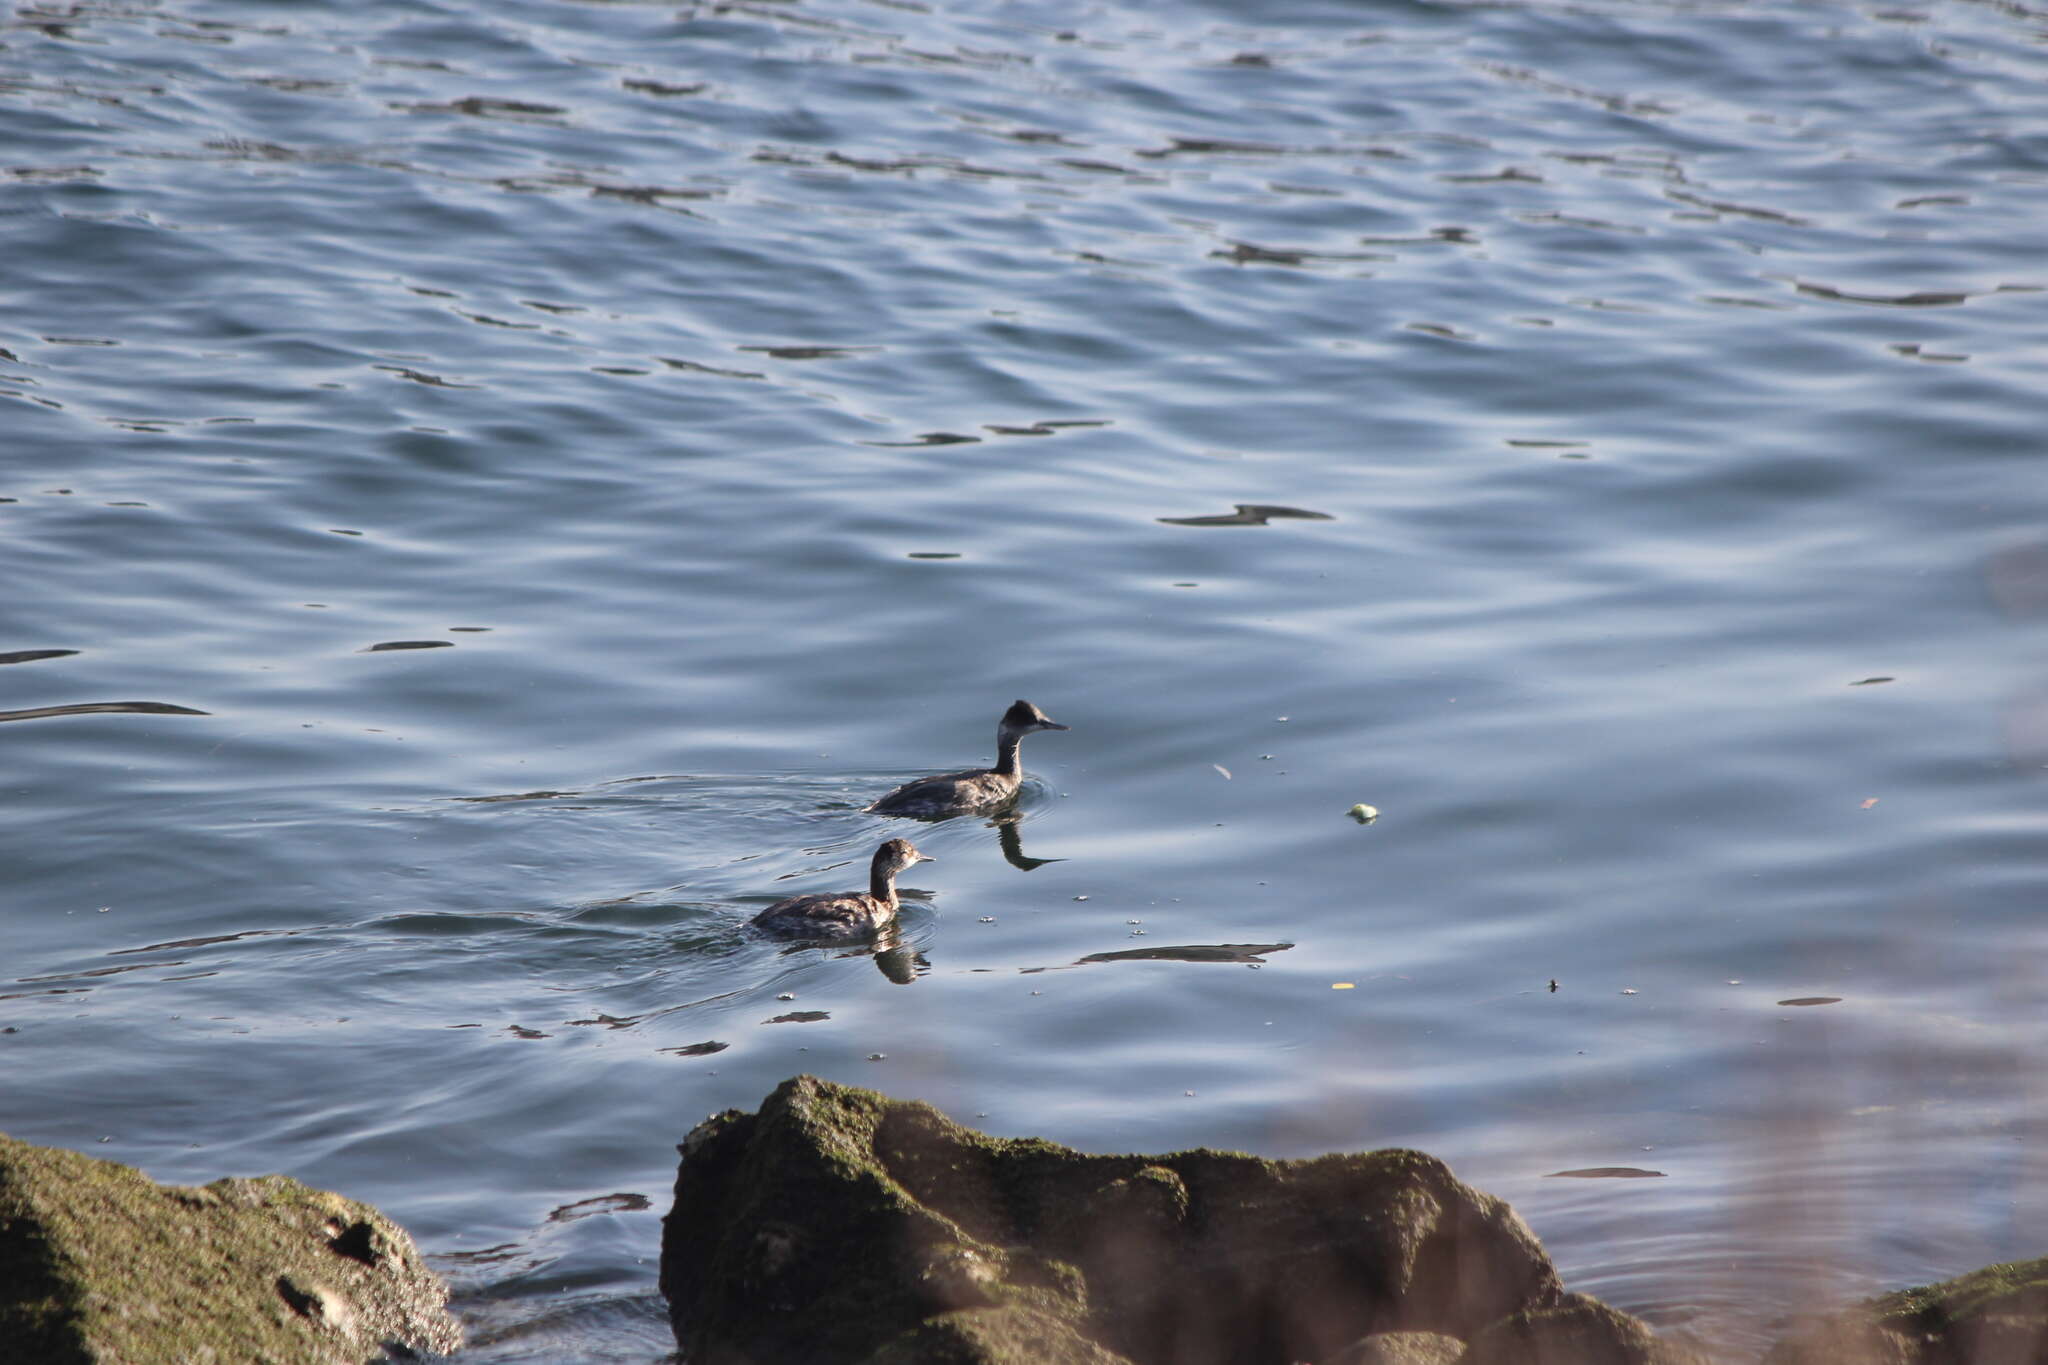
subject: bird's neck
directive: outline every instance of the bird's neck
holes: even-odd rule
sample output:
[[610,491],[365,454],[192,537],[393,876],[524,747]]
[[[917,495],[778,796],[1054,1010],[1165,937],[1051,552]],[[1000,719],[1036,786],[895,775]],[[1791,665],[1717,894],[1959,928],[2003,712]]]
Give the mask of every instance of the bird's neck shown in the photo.
[[992,771],[1005,778],[1018,778],[1021,772],[1019,756],[1022,734],[1004,729],[998,732],[997,761]]
[[894,908],[897,900],[894,882],[896,873],[883,863],[878,860],[871,868],[870,895],[885,907]]

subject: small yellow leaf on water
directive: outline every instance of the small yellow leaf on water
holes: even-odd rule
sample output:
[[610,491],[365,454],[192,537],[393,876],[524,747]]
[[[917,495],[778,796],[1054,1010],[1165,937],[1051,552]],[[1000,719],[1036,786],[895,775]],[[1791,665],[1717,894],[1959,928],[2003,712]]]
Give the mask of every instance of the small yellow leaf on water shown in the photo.
[[1355,983],[1351,982],[1337,982],[1332,984],[1332,990],[1349,990],[1355,988]]
[[1861,802],[1860,808],[1866,810],[1873,808],[1879,802],[1879,798],[1867,798]]
[[1376,821],[1379,815],[1377,808],[1362,803],[1352,806],[1348,813],[1354,820],[1361,824],[1368,824]]

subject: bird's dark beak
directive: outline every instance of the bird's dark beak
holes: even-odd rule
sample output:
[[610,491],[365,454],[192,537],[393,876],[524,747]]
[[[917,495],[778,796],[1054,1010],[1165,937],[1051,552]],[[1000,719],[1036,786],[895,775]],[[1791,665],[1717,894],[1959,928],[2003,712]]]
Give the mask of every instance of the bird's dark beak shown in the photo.
[[1046,730],[1067,731],[1072,727],[1048,720],[1039,721],[1039,727]]
[[935,862],[938,860],[933,856],[920,853],[916,861],[921,862]]

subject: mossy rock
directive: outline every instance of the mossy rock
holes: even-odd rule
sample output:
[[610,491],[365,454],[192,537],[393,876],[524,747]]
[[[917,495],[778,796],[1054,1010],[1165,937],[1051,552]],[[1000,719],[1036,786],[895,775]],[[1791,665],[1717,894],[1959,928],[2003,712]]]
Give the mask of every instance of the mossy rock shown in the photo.
[[1071,1332],[1106,1354],[1143,1365],[1281,1365],[1331,1356],[1374,1332],[1430,1331],[1463,1338],[1511,1312],[1560,1298],[1557,1276],[1532,1234],[1507,1205],[1460,1184],[1436,1159],[1403,1149],[1284,1163],[1204,1149],[1161,1156],[1092,1156],[1037,1139],[995,1139],[954,1124],[929,1106],[801,1076],[781,1085],[754,1115],[732,1110],[705,1122],[687,1139],[663,1242],[662,1281],[683,1353],[696,1365],[857,1365],[884,1351],[890,1365],[963,1360],[1008,1365],[1071,1357],[1004,1349],[990,1332],[969,1357],[933,1336],[950,1314],[954,1340],[967,1323],[1029,1323],[1049,1341]]
[[1678,1344],[1657,1338],[1646,1323],[1585,1295],[1571,1294],[1554,1303],[1536,1306],[1511,1314],[1473,1337],[1458,1365],[1709,1365],[1708,1358]]
[[1363,1338],[1320,1365],[1459,1365],[1467,1345],[1459,1339],[1436,1333],[1418,1332],[1393,1332],[1376,1334]]
[[967,1309],[927,1318],[868,1359],[864,1365],[1002,1365],[1006,1362],[1030,1362],[1034,1365],[1132,1365],[1128,1358],[1108,1352],[1053,1315],[1017,1308]]
[[2048,1257],[2031,1261],[1997,1264],[1951,1280],[1879,1296],[1844,1312],[1804,1322],[1765,1357],[1765,1365],[2010,1365],[2048,1365]]
[[280,1176],[220,1180],[200,1188],[160,1186],[132,1167],[0,1137],[0,1357],[49,1365],[164,1362],[180,1365],[346,1365],[383,1358],[392,1347],[419,1353],[449,1352],[461,1344],[460,1328],[445,1311],[446,1289],[424,1265],[408,1234],[370,1207]]

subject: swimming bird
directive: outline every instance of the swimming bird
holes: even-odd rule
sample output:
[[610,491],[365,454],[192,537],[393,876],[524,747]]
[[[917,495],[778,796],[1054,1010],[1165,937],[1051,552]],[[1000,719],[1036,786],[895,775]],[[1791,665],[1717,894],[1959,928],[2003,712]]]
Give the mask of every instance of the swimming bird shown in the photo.
[[1020,698],[1002,716],[997,733],[997,763],[993,768],[968,770],[922,778],[899,787],[878,799],[867,810],[871,813],[935,820],[965,814],[984,814],[998,811],[1014,799],[1020,786],[1019,744],[1025,735],[1042,730],[1065,731],[1071,727],[1053,721],[1035,705]]
[[894,920],[900,904],[894,884],[896,874],[920,862],[935,861],[904,839],[893,838],[880,845],[872,860],[868,892],[817,893],[797,896],[773,904],[754,917],[753,924],[776,933],[813,938],[847,938],[866,935]]

